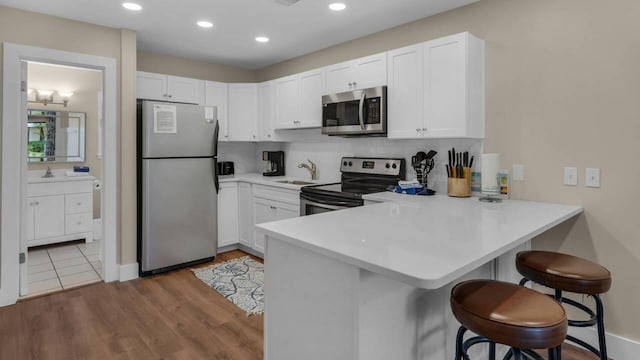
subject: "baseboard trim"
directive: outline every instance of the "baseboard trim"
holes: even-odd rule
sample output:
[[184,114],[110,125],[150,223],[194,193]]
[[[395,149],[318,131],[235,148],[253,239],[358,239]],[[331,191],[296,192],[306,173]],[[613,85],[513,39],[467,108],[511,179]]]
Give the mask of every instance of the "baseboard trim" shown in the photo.
[[120,265],[119,272],[119,281],[122,282],[133,280],[138,278],[139,276],[139,267],[137,262],[135,263]]
[[239,250],[241,250],[257,257],[264,259],[264,254],[245,245],[241,244],[238,245]]
[[[629,339],[613,334],[607,332],[606,335],[608,358],[613,359],[618,359],[623,360],[636,358],[638,353],[640,353],[640,342]],[[570,327],[568,331],[570,335],[574,336],[596,346],[597,347],[598,340],[596,328],[584,328]]]
[[239,244],[235,243],[237,244],[226,245],[226,246],[219,247],[217,253],[220,254],[227,252],[233,251],[239,249]]

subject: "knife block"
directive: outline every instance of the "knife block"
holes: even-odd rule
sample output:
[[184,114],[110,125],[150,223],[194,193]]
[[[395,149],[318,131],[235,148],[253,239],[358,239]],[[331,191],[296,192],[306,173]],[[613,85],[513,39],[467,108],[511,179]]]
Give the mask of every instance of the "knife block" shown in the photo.
[[448,178],[448,195],[454,197],[471,197],[471,168],[465,167],[463,170],[463,178]]

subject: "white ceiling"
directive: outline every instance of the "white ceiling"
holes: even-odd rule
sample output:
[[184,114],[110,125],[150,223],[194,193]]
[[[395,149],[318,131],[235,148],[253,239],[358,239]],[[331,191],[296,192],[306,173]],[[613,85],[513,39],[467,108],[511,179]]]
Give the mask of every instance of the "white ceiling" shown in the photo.
[[[274,0],[126,0],[140,3],[144,9],[138,13],[123,9],[120,0],[0,0],[1,5],[118,28],[125,28],[137,31],[138,49],[148,51],[252,69],[256,69],[399,25],[472,3],[480,0],[339,0],[348,6],[343,12],[334,12],[328,9],[328,4],[338,0],[302,0],[297,4],[287,7]],[[196,26],[197,20],[207,20],[215,23],[212,29],[203,29]],[[256,35],[267,35],[272,40],[265,45],[253,41]]]

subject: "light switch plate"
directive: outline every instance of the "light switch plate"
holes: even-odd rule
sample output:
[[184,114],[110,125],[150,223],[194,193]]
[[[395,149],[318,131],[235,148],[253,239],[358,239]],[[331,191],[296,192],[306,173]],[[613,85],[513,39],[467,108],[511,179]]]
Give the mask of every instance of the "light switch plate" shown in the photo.
[[524,181],[524,165],[520,164],[515,164],[513,165],[512,176],[512,181]]
[[564,185],[575,186],[577,186],[578,182],[577,173],[577,168],[575,167],[565,167],[564,170]]
[[585,173],[585,187],[599,188],[600,186],[600,169],[598,168],[586,168]]

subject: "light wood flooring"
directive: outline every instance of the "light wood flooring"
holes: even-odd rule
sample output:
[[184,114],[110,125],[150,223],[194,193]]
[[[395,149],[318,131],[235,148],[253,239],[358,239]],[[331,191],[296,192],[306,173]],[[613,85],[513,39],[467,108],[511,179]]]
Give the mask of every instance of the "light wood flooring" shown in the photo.
[[[197,279],[188,268],[167,274],[121,283],[97,284],[24,301],[12,306],[0,308],[0,359],[23,360],[70,359],[190,359],[262,359],[263,343],[263,316],[249,316]],[[563,360],[596,359],[568,346],[563,355]],[[209,263],[203,266],[247,255],[239,250],[219,255],[215,262]]]

